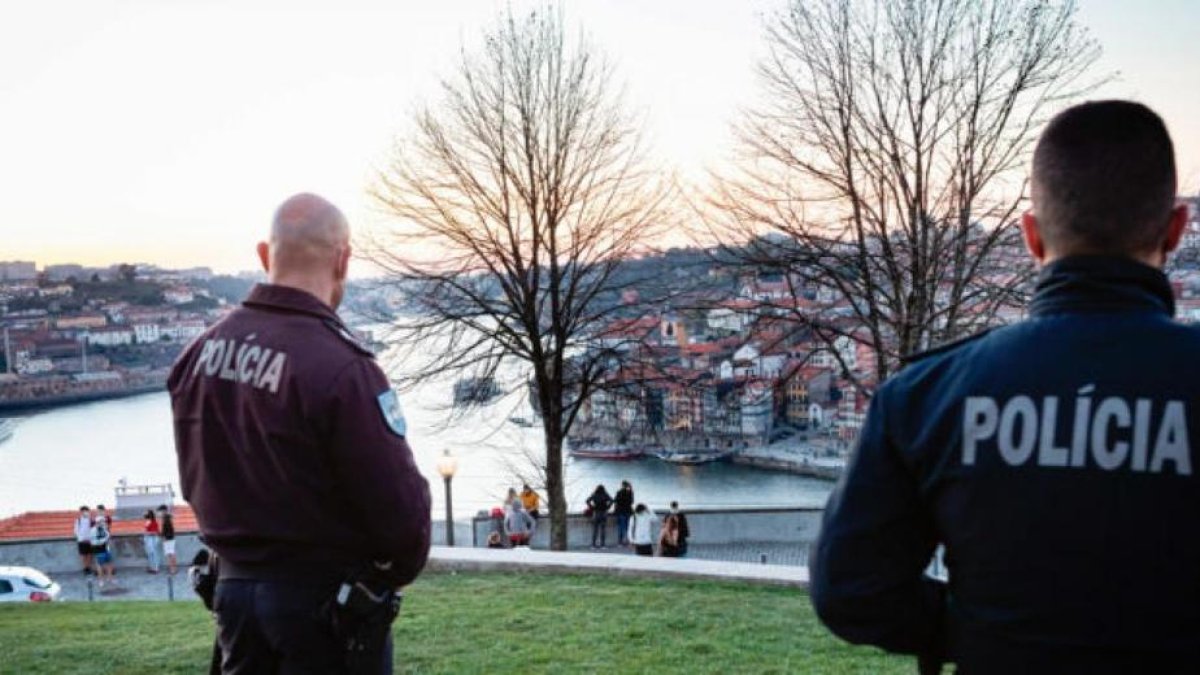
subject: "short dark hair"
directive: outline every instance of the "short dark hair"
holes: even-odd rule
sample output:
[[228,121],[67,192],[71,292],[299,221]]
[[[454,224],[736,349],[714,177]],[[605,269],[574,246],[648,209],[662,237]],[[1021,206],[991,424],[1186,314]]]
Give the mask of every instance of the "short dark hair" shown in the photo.
[[1176,197],[1176,168],[1172,142],[1163,120],[1147,106],[1130,101],[1108,100],[1083,103],[1061,112],[1049,122],[1034,150],[1032,178],[1032,202],[1041,235],[1047,247],[1061,254],[1139,254],[1155,250],[1163,243]]

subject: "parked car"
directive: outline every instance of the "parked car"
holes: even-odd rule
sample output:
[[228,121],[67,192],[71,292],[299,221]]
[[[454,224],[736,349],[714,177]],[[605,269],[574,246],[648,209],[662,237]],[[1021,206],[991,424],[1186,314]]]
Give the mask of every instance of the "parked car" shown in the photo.
[[61,593],[61,587],[42,572],[30,567],[0,566],[0,602],[47,602],[57,600]]

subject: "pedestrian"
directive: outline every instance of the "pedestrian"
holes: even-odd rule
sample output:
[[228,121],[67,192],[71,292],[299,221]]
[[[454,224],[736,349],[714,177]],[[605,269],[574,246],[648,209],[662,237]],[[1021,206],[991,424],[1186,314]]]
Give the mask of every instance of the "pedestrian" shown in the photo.
[[[98,504],[95,510],[95,514],[94,519],[103,523],[105,527],[105,531],[111,536],[113,522],[112,518],[108,513],[104,504]],[[110,579],[115,576],[115,571],[114,552],[109,549],[109,560],[108,575]],[[99,566],[97,563],[96,570],[99,574]]]
[[688,520],[686,514],[681,511],[677,501],[670,502],[670,512],[677,522],[678,530],[677,557],[683,557],[687,555],[688,549],[688,540],[690,536],[690,530]]
[[158,509],[159,517],[161,521],[161,534],[162,538],[163,552],[167,562],[169,575],[175,575],[177,567],[176,550],[176,542],[175,529],[172,515],[166,505],[161,505]]
[[515,500],[505,518],[504,524],[510,543],[514,547],[523,545],[528,547],[535,524],[535,520],[524,510],[521,500]]
[[193,508],[204,539],[222,561],[214,597],[224,673],[279,672],[392,672],[391,624],[400,606],[396,590],[412,582],[426,564],[430,543],[430,492],[407,442],[407,425],[397,397],[370,349],[360,343],[335,312],[344,293],[351,252],[349,228],[339,209],[318,196],[303,194],[288,199],[275,213],[269,241],[258,244],[258,253],[269,282],[254,286],[246,300],[187,346],[168,377],[182,495]]
[[110,549],[111,533],[108,518],[101,516],[97,516],[90,530],[90,549],[93,555],[98,583],[101,589],[107,585],[115,582],[113,555]]
[[680,539],[679,526],[679,521],[677,517],[674,513],[670,513],[664,518],[658,542],[659,549],[659,555],[663,557],[679,557],[680,553],[679,544]]
[[[1108,100],[1075,105],[1051,119],[1033,150],[1030,190],[1032,209],[1021,216],[1021,234],[1039,272],[1025,320],[913,356],[902,370],[875,390],[856,448],[829,501],[810,561],[810,596],[819,617],[833,632],[851,642],[917,655],[923,672],[936,672],[947,659],[962,673],[1200,673],[1200,539],[1192,536],[1200,513],[1200,451],[1189,442],[1200,428],[1200,331],[1173,321],[1174,291],[1162,268],[1185,232],[1188,208],[1178,203],[1173,145],[1161,117],[1139,103]],[[953,588],[924,575],[939,543]]]
[[93,523],[93,519],[90,508],[86,505],[80,507],[78,516],[74,523],[74,533],[77,544],[77,550],[83,572],[85,576],[93,574],[93,555],[91,549],[91,531]]
[[144,522],[143,543],[147,561],[147,571],[152,574],[157,574],[161,566],[161,558],[159,549],[161,537],[159,523],[153,510],[147,510],[144,514]]
[[628,480],[622,480],[621,485],[614,497],[614,505],[613,512],[617,520],[617,529],[619,544],[623,546],[629,546],[629,541],[627,533],[630,518],[633,514],[634,494],[631,484]]
[[540,496],[526,483],[520,495],[520,500],[525,510],[535,521],[540,518],[539,508],[540,504]]
[[636,554],[640,556],[652,556],[654,552],[654,528],[658,522],[656,515],[643,503],[639,503],[635,508],[629,523],[628,537],[634,548]]
[[515,488],[510,487],[507,492],[506,496],[503,503],[503,507],[506,514],[511,510],[513,504],[519,501],[519,496]]
[[607,514],[612,504],[612,500],[604,485],[600,483],[586,501],[586,505],[592,521],[592,549],[599,549],[606,548],[606,530]]

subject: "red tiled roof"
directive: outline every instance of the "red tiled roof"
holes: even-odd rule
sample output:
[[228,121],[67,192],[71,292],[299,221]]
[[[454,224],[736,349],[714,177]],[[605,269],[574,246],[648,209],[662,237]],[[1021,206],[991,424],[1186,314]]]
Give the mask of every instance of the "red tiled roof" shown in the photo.
[[[28,512],[12,517],[0,520],[0,541],[34,539],[74,539],[73,528],[79,511],[50,511]],[[177,533],[185,533],[199,531],[192,508],[186,505],[174,505],[173,510],[174,522]],[[134,535],[143,533],[143,519],[114,520],[112,530],[114,535]]]

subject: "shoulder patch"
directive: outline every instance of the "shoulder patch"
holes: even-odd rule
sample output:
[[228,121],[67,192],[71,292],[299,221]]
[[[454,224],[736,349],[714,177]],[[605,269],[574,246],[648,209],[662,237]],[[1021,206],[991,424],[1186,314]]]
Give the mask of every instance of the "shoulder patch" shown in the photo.
[[901,363],[905,365],[933,356],[945,353],[985,336],[990,333],[993,329],[987,329],[978,333],[942,344],[923,351],[900,357]]
[[362,354],[374,358],[374,353],[346,327],[339,322],[332,319],[325,319],[324,324],[353,349]]
[[407,428],[405,419],[396,391],[389,389],[378,395],[377,401],[385,421],[390,429],[398,436],[405,437]]

